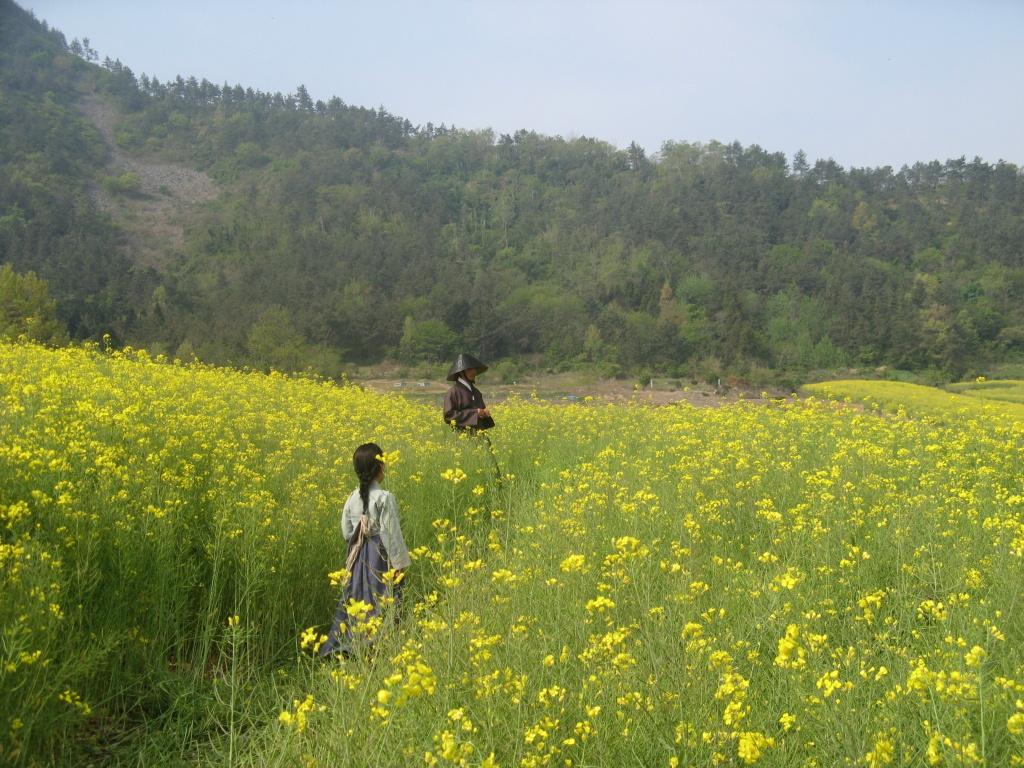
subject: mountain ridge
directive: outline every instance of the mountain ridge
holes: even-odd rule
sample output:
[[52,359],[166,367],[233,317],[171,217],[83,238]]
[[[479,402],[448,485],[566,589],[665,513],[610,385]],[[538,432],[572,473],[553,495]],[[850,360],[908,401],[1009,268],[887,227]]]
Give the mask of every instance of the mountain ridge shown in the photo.
[[[100,67],[72,53],[63,36],[24,16],[4,26],[2,111],[12,127],[0,135],[7,184],[0,191],[0,259],[47,278],[73,338],[99,338],[212,363],[336,374],[347,367],[389,360],[435,364],[466,348],[509,369],[586,369],[604,376],[658,373],[703,381],[733,374],[752,381],[819,368],[887,366],[920,372],[931,379],[956,378],[1024,356],[1024,178],[1016,165],[961,158],[893,168],[845,169],[833,162],[767,151],[758,145],[670,142],[649,158],[637,145],[623,150],[594,138],[547,137],[524,129],[511,135],[412,124],[384,110],[294,95],[268,94],[191,78],[159,83],[109,59]],[[68,119],[81,100],[102,133]]]

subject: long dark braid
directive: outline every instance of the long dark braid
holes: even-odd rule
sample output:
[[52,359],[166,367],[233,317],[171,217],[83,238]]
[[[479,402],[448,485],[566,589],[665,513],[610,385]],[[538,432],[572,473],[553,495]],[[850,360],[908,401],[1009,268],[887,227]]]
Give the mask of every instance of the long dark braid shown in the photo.
[[376,479],[383,465],[376,457],[384,454],[382,449],[374,443],[366,443],[356,449],[353,456],[353,464],[355,472],[359,480],[359,495],[363,505],[363,514],[367,514],[369,502],[369,490],[371,483]]

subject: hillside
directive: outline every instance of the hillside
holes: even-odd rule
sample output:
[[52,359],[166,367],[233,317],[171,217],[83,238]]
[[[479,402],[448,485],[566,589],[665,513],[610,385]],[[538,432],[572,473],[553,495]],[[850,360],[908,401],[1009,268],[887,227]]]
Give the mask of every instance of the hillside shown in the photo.
[[707,382],[731,374],[760,383],[821,368],[888,366],[920,372],[931,380],[954,379],[1024,355],[1024,179],[1016,165],[977,158],[922,161],[900,168],[852,168],[735,143],[668,143],[654,156],[587,137],[565,139],[523,130],[511,135],[411,123],[384,110],[311,100],[302,86],[285,95],[189,78],[160,83],[114,60],[102,64],[5,0],[2,9],[3,114],[0,260],[47,278],[71,333],[214,363],[336,373],[387,359],[407,365],[438,365],[462,348],[504,365],[509,380],[531,370],[587,370],[599,376],[658,374]]
[[131,196],[111,195],[102,185],[90,184],[88,190],[98,209],[107,214],[130,235],[125,249],[137,264],[159,268],[168,266],[175,256],[181,258],[185,251],[185,224],[202,205],[216,199],[219,193],[210,176],[179,163],[160,163],[135,156],[119,148],[115,141],[115,123],[119,113],[110,101],[94,94],[82,98],[77,105],[83,116],[96,127],[102,137],[108,153],[104,172],[107,177],[120,177],[127,173],[137,176],[139,181],[137,193]]

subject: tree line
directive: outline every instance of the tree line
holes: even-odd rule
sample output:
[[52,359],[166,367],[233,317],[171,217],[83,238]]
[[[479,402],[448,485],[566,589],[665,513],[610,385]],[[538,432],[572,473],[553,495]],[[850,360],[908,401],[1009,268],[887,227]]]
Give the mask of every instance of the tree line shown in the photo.
[[[593,137],[567,139],[522,129],[510,135],[413,124],[385,110],[351,106],[336,98],[315,102],[303,85],[285,96],[183,76],[164,83],[97,54],[84,43],[70,43],[8,2],[2,15],[2,181],[0,185],[0,261],[47,278],[72,338],[109,334],[122,342],[215,363],[337,372],[344,366],[396,359],[408,362],[445,360],[461,348],[514,367],[590,368],[608,375],[654,371],[689,377],[883,365],[954,379],[1024,355],[1024,262],[1024,190],[1020,169],[1008,162],[961,158],[889,168],[844,168],[832,160],[792,156],[738,143],[668,141],[651,156],[635,143],[623,150]],[[190,164],[214,177],[222,193],[188,223],[184,250],[157,270],[134,261],[119,231],[86,191],[103,176],[103,141],[74,111],[75,100],[91,90],[118,107],[117,146],[138,156]]]

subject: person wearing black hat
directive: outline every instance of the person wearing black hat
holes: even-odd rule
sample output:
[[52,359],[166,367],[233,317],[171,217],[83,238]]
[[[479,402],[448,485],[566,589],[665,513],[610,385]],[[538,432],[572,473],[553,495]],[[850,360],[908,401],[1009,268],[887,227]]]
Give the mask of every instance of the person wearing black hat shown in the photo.
[[476,431],[489,429],[495,424],[485,403],[482,394],[475,386],[476,376],[486,371],[488,367],[472,355],[460,354],[449,371],[446,380],[453,382],[453,386],[447,392],[444,399],[444,420],[456,429]]

